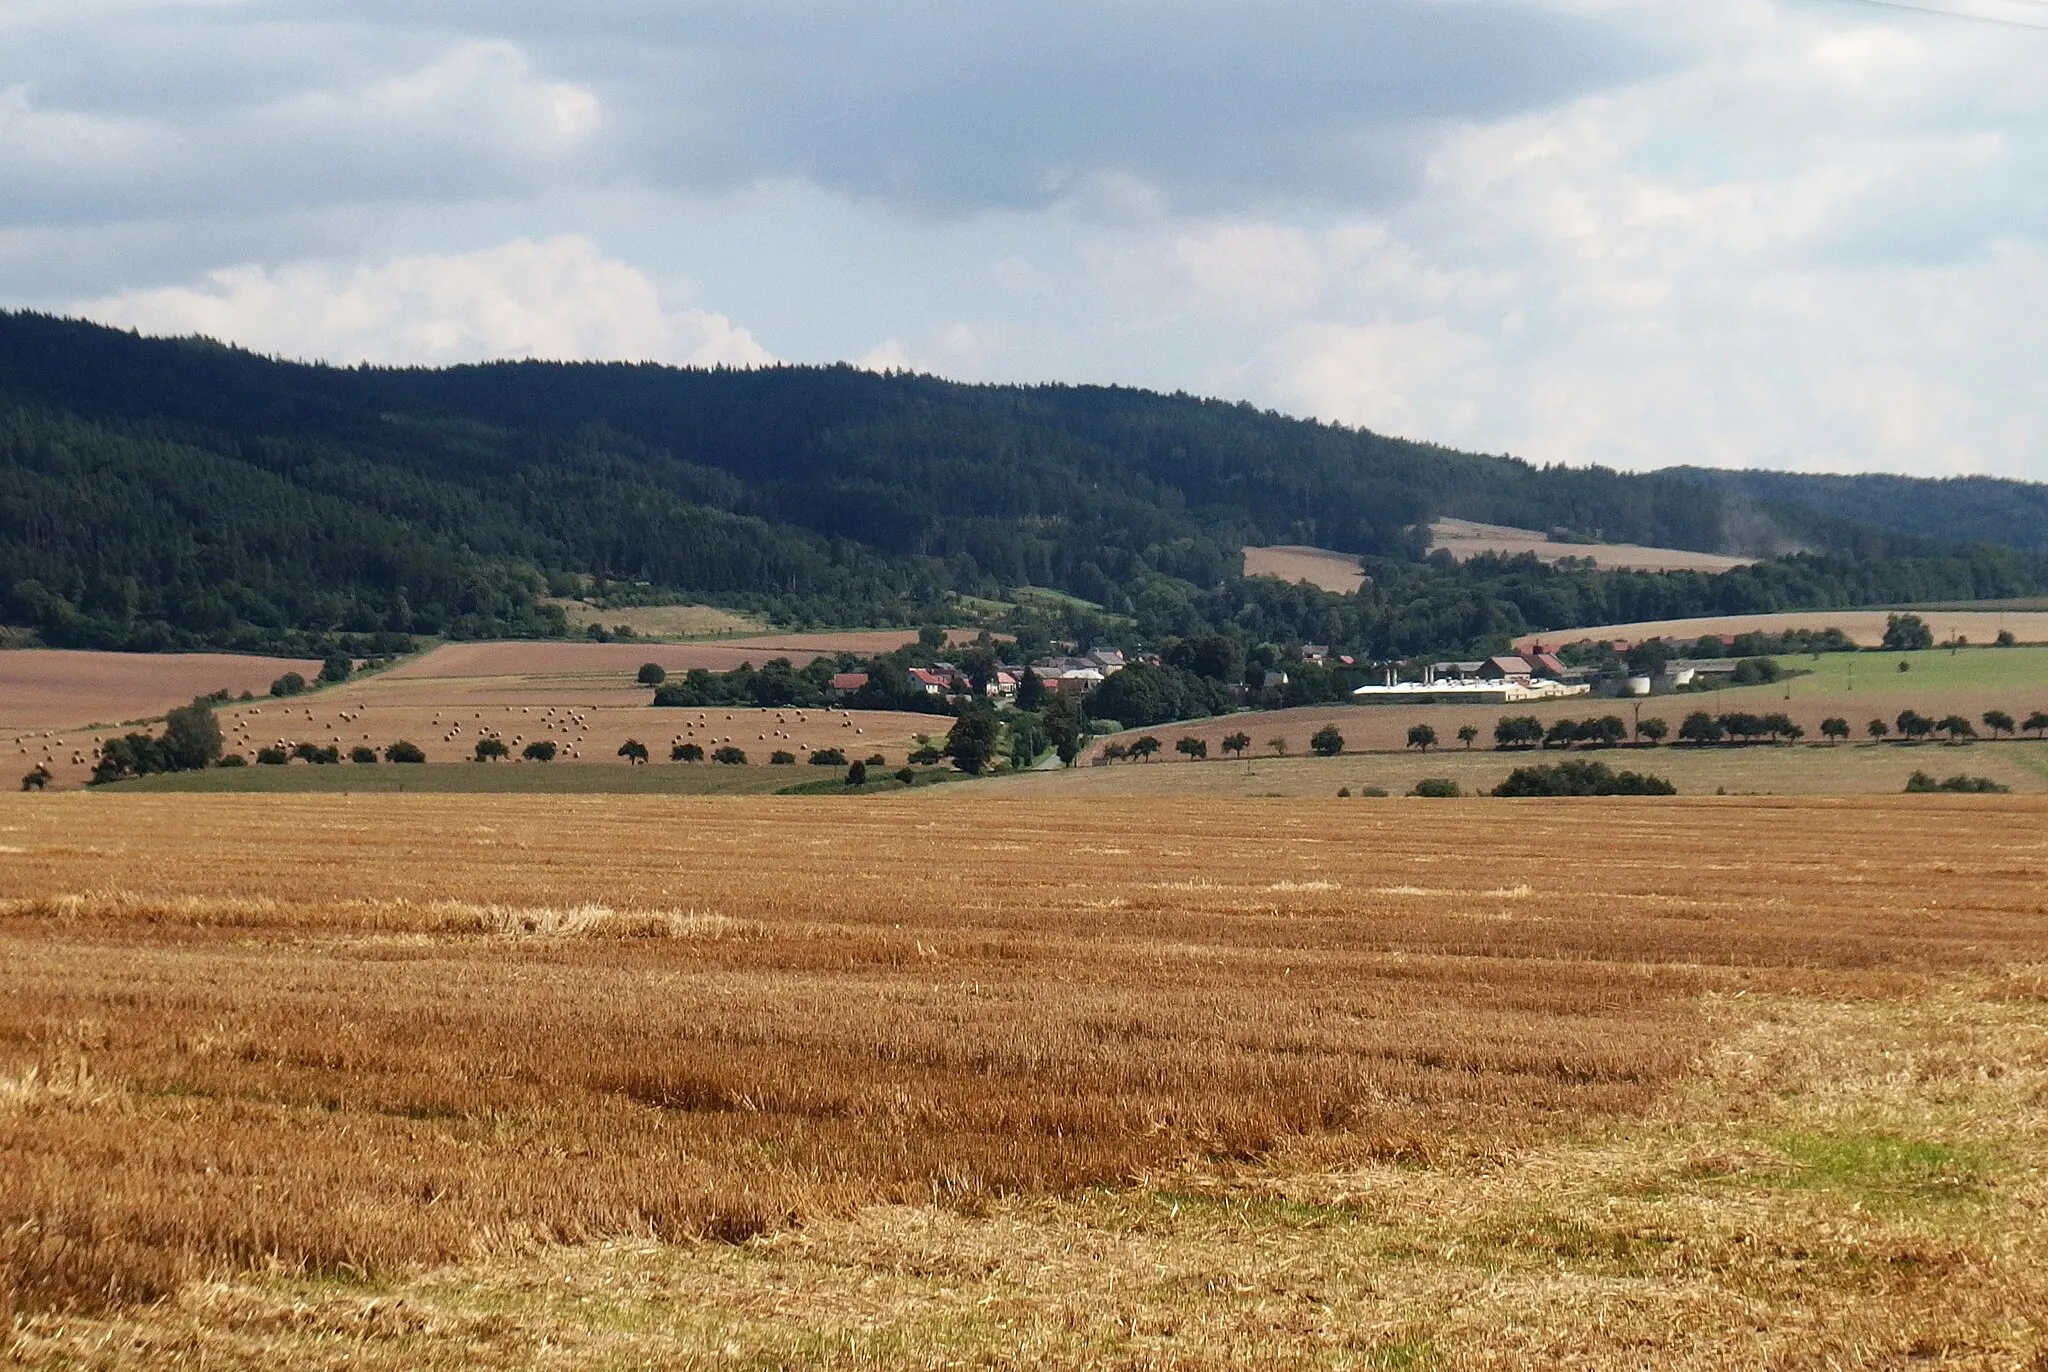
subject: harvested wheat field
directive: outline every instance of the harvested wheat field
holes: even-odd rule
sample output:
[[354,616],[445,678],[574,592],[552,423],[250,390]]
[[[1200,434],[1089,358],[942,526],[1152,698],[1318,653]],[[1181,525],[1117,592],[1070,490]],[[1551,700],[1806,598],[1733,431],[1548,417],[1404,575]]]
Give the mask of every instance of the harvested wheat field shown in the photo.
[[1324,1366],[1335,1367],[2029,1365],[2048,1348],[2048,1111],[2047,803],[2009,797],[1818,801],[1199,803],[1042,802],[955,787],[887,800],[63,795],[0,797],[0,1284],[21,1366]]
[[[267,697],[216,709],[228,751],[252,761],[264,746],[335,746],[344,757],[355,747],[383,748],[399,740],[416,743],[434,763],[470,761],[479,737],[496,737],[508,746],[512,760],[494,764],[502,768],[558,765],[517,761],[528,743],[553,742],[559,761],[628,766],[617,750],[630,738],[646,745],[655,765],[667,767],[674,746],[694,742],[708,754],[725,745],[741,748],[750,764],[768,764],[776,751],[789,752],[801,763],[813,750],[839,748],[848,758],[880,756],[901,767],[921,734],[943,739],[949,720],[913,713],[731,708],[652,709],[653,689],[635,681],[638,666],[661,651],[651,646],[495,643],[452,645],[391,670],[358,676],[343,684],[283,699]],[[13,740],[19,767],[47,766],[59,790],[85,785],[101,740],[124,729],[42,730]],[[745,655],[758,665],[770,657],[756,648]],[[546,663],[578,670],[539,670]]]
[[[1687,641],[1707,633],[1729,638],[1742,633],[1782,633],[1789,630],[1838,628],[1855,643],[1871,648],[1881,644],[1892,610],[1836,609],[1644,621],[1524,634],[1514,639],[1517,650],[1559,646],[1584,641],[1640,641],[1655,637]],[[2048,644],[2048,611],[2011,609],[1914,609],[1941,643],[1960,635],[1974,645],[1991,645],[2001,630],[2011,631],[2020,643]]]
[[1532,554],[1547,564],[1570,558],[1591,560],[1601,568],[1613,570],[1720,572],[1752,564],[1756,559],[1685,550],[1616,543],[1573,543],[1556,541],[1540,531],[1445,518],[1430,524],[1431,550],[1444,550],[1460,562],[1485,553],[1512,557]]
[[1266,547],[1247,547],[1243,550],[1244,574],[1249,577],[1272,577],[1291,584],[1305,582],[1331,592],[1347,595],[1358,590],[1365,580],[1358,556],[1310,546],[1278,545]]

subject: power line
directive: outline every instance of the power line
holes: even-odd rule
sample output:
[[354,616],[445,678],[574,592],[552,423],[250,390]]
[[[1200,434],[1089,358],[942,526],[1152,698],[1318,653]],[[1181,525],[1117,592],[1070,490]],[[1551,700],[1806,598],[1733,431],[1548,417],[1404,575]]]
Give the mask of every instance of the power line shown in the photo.
[[2048,0],[2008,0],[2008,3],[2026,3],[2036,5],[2044,11],[2043,22],[2008,17],[1987,15],[1939,8],[1911,3],[1907,0],[1842,0],[1842,2],[1875,6],[1935,17],[1940,17],[2040,31],[2048,30]]

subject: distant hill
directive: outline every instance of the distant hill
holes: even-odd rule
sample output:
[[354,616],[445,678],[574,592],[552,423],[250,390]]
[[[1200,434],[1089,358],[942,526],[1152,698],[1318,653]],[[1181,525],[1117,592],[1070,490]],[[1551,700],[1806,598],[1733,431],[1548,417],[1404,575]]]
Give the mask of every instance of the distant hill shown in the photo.
[[[1630,618],[1906,598],[1969,598],[2047,590],[2032,563],[1947,557],[1927,542],[1683,475],[1544,467],[1281,416],[1245,405],[1114,387],[978,386],[836,366],[705,371],[646,365],[509,363],[441,369],[339,368],[280,362],[200,339],[152,339],[77,321],[0,312],[0,619],[62,646],[308,652],[435,634],[457,637],[546,636],[569,630],[559,599],[598,583],[618,601],[692,597],[790,625],[914,624],[953,616],[962,595],[999,603],[1030,587],[1039,629],[1087,636],[1094,605],[1148,637],[1224,631],[1249,640],[1341,642],[1392,653],[1497,641],[1514,632]],[[1564,572],[1485,557],[1457,566],[1425,559],[1429,521],[1443,516],[1543,531],[1561,538],[1764,557],[1798,547],[1845,555],[1847,561],[1769,562],[1721,575]],[[1368,592],[1347,597],[1242,575],[1245,547],[1318,547],[1367,560]]]
[[1885,474],[1833,475],[1683,467],[1668,469],[1666,474],[1727,496],[1735,496],[1780,510],[1805,510],[1829,519],[1945,544],[1984,542],[2035,552],[2048,552],[2048,485],[1993,477],[1919,478]]

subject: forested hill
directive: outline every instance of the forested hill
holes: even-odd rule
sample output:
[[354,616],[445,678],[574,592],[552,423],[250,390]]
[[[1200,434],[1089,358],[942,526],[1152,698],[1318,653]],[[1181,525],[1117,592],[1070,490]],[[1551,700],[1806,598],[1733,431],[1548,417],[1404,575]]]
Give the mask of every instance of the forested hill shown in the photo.
[[[1916,588],[1947,595],[2032,582],[2028,567],[1941,562],[1874,575],[1862,562],[1905,545],[1801,511],[1774,510],[1670,476],[1544,468],[1286,418],[1240,405],[1117,388],[973,386],[843,367],[694,372],[654,366],[515,363],[436,370],[336,368],[279,362],[201,340],[148,339],[76,321],[0,313],[0,621],[33,627],[49,642],[95,646],[280,648],[373,634],[517,635],[560,631],[543,598],[594,577],[768,610],[789,623],[912,623],[952,614],[958,593],[1000,598],[1022,586],[1063,591],[1160,631],[1231,621],[1248,634],[1352,633],[1360,644],[1448,646],[1641,606],[1777,605]],[[1730,579],[1561,577],[1525,568],[1432,569],[1419,563],[1419,527],[1438,514],[1709,551],[1742,551],[1752,535],[1856,553],[1858,567],[1771,567]],[[1300,602],[1267,612],[1268,590],[1237,591],[1242,546],[1313,543],[1379,559],[1370,606]]]
[[1919,478],[1885,474],[1829,475],[1766,471],[1672,468],[1669,474],[1727,495],[1784,508],[1812,510],[1843,521],[1941,543],[1987,542],[2035,552],[2048,552],[2048,484],[1988,477]]

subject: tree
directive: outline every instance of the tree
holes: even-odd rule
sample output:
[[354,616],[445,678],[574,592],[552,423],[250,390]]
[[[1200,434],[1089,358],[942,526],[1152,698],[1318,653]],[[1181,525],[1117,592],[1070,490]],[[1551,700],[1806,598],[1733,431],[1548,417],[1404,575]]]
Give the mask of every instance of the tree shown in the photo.
[[1905,652],[1929,650],[1934,646],[1934,637],[1931,630],[1917,614],[1888,614],[1886,629],[1882,639],[1882,647],[1888,651]]
[[1852,732],[1846,719],[1839,717],[1828,717],[1821,722],[1820,729],[1822,735],[1834,742],[1846,741]]
[[1479,728],[1473,724],[1467,723],[1458,728],[1456,735],[1467,751],[1471,749],[1480,732]]
[[856,760],[849,765],[845,779],[845,784],[850,787],[864,786],[868,778],[868,768],[866,762],[861,760]]
[[521,755],[529,761],[544,763],[553,761],[557,755],[557,744],[551,740],[537,740],[526,744]]
[[1625,665],[1630,675],[1643,676],[1655,676],[1665,671],[1670,659],[1669,649],[1661,639],[1654,638],[1637,644],[1629,649],[1625,657]]
[[995,714],[985,709],[978,709],[961,716],[949,732],[943,753],[952,759],[955,768],[970,775],[978,775],[996,758],[999,728]]
[[1130,750],[1124,745],[1118,742],[1112,741],[1104,744],[1100,755],[1108,763],[1113,763],[1124,760],[1130,756]]
[[908,763],[923,766],[935,765],[942,760],[942,753],[938,747],[928,743],[911,751],[906,758]]
[[1699,637],[1695,642],[1692,649],[1692,656],[1701,659],[1718,659],[1727,655],[1728,649],[1724,640],[1717,635],[1707,634]]
[[770,766],[795,765],[796,757],[792,751],[781,749],[771,750],[769,761]]
[[1895,722],[1897,731],[1911,741],[1918,742],[1936,729],[1936,721],[1911,709],[1907,709],[1897,716]]
[[53,779],[53,775],[45,764],[39,763],[21,779],[21,791],[44,791]]
[[273,745],[266,745],[258,749],[256,760],[259,765],[274,766],[287,765],[290,755],[284,748]]
[[385,758],[387,762],[397,764],[422,764],[426,762],[426,755],[418,746],[408,741],[400,740],[388,746],[385,750]]
[[1208,749],[1206,741],[1192,736],[1184,736],[1175,743],[1176,751],[1186,755],[1190,761],[1206,760]]
[[748,760],[745,752],[736,746],[726,745],[717,749],[712,756],[714,762],[721,765],[746,765]]
[[1043,680],[1031,667],[1027,666],[1019,684],[1016,703],[1019,709],[1036,712],[1044,704],[1047,693]]
[[223,736],[212,708],[200,700],[172,710],[166,716],[163,740],[171,770],[196,770],[210,765],[220,757],[224,746]]
[[649,761],[650,754],[647,746],[636,739],[628,738],[617,750],[616,755],[627,759],[630,766],[638,766]]
[[2015,646],[2017,642],[2016,636],[2010,629],[2000,629],[1995,637],[1994,647],[2008,647]]
[[1089,736],[1087,719],[1073,698],[1064,692],[1050,692],[1039,717],[1039,724],[1052,744],[1063,766],[1072,766],[1082,751]]
[[1884,740],[1890,732],[1890,726],[1882,719],[1872,718],[1865,727],[1868,735],[1874,742]]
[[353,659],[346,653],[335,653],[326,657],[318,676],[319,681],[326,684],[336,684],[347,681],[354,669]]
[[1284,737],[1274,737],[1268,739],[1266,745],[1276,756],[1283,757],[1287,754],[1288,743]]
[[1159,751],[1162,746],[1161,741],[1156,737],[1148,734],[1140,737],[1129,745],[1130,755],[1137,758],[1142,762],[1149,762],[1151,756]]
[[694,764],[704,761],[705,752],[701,745],[690,741],[672,746],[670,755],[671,761]]
[[1425,723],[1410,726],[1407,731],[1406,742],[1408,747],[1418,749],[1426,754],[1430,747],[1435,746],[1438,742],[1438,736],[1433,726]]
[[1241,731],[1228,734],[1221,742],[1221,747],[1224,752],[1232,754],[1241,758],[1251,745],[1252,741],[1250,735]]
[[927,653],[937,653],[945,648],[948,638],[948,632],[943,626],[928,624],[918,630],[918,645]]
[[2048,712],[2036,711],[2029,714],[2023,723],[2023,727],[2026,731],[2034,733],[2038,736],[2048,736]]
[[473,751],[474,759],[478,762],[490,762],[509,756],[509,748],[502,740],[495,737],[485,737],[477,740]]
[[1669,731],[1665,720],[1657,716],[1639,721],[1635,730],[1637,737],[1647,741],[1654,747],[1661,743]]
[[1541,740],[1542,747],[1546,750],[1556,747],[1568,749],[1577,738],[1579,726],[1577,721],[1567,718],[1559,718],[1552,723],[1544,733]]
[[1712,716],[1703,711],[1696,711],[1687,715],[1679,727],[1678,736],[1681,741],[1703,746],[1720,742],[1724,735],[1723,725]]
[[1597,747],[1607,747],[1619,745],[1628,737],[1628,727],[1619,716],[1607,715],[1580,722],[1575,734],[1576,741],[1592,744]]
[[1502,749],[1531,747],[1544,738],[1544,726],[1535,716],[1526,716],[1501,717],[1494,728],[1494,738],[1497,747]]
[[667,681],[666,669],[657,663],[649,662],[642,665],[638,670],[636,680],[639,685],[650,687],[659,687]]
[[352,763],[364,765],[376,764],[379,760],[379,755],[375,749],[366,745],[357,745],[350,750],[349,757]]
[[2009,713],[2000,709],[1985,711],[1981,718],[1986,727],[1996,736],[2002,734],[2011,734],[2015,732],[2016,726],[2013,716]]
[[1976,734],[1972,723],[1966,718],[1958,714],[1952,714],[1941,719],[1935,726],[1937,730],[1947,735],[1950,742],[1959,742],[1966,738],[1974,738]]
[[317,745],[310,742],[299,742],[292,750],[292,755],[314,765],[334,765],[340,763],[340,753],[338,747],[333,745]]
[[307,684],[305,678],[296,671],[289,671],[273,681],[269,689],[269,694],[274,697],[288,697],[304,692]]
[[816,750],[811,753],[808,760],[811,765],[842,767],[848,765],[848,760],[843,750],[835,747]]
[[1342,753],[1345,745],[1344,737],[1334,723],[1324,726],[1313,735],[1310,741],[1312,751],[1322,757],[1333,757]]

